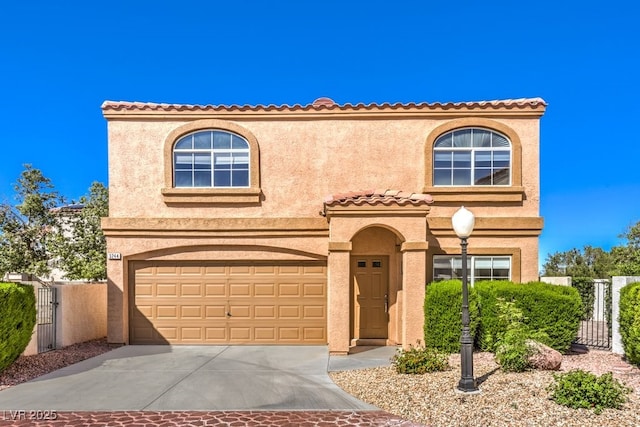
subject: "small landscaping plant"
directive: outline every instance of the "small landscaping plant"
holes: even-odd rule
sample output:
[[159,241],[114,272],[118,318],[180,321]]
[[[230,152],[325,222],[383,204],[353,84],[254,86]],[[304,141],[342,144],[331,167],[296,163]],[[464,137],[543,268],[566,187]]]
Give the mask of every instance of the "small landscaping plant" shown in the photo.
[[576,409],[580,408],[584,408],[588,409],[593,408],[595,413],[599,414],[606,408],[620,409],[627,400],[627,394],[633,390],[621,384],[610,372],[600,376],[578,369],[562,374],[553,374],[555,382],[548,386],[547,391],[551,391],[551,399],[561,405]]
[[495,356],[497,361],[503,370],[509,372],[522,372],[531,368],[529,358],[533,354],[534,350],[528,345],[528,341],[532,340],[543,342],[548,340],[548,336],[543,332],[532,331],[524,322],[526,320],[521,309],[516,306],[514,302],[499,299],[497,303],[498,313],[498,324],[500,328],[497,334]]
[[407,350],[398,349],[397,354],[392,357],[392,363],[397,373],[406,374],[423,374],[429,372],[444,371],[450,368],[448,361],[448,355],[431,348],[423,347],[418,343],[416,347],[412,346]]

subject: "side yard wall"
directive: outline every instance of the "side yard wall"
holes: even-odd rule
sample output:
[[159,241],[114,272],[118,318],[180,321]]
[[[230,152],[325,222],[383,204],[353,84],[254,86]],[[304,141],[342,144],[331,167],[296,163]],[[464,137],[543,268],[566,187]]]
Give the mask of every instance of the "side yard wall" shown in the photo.
[[56,325],[56,349],[89,340],[105,337],[107,333],[107,288],[106,283],[92,283],[90,284],[58,284],[54,285],[58,293],[58,303]]
[[[58,305],[56,309],[56,348],[60,348],[84,341],[105,337],[107,333],[107,283],[57,283],[51,286],[56,288]],[[38,353],[37,323],[31,340],[22,355],[33,355]],[[37,289],[41,287],[41,283],[32,283],[37,299],[38,293]]]

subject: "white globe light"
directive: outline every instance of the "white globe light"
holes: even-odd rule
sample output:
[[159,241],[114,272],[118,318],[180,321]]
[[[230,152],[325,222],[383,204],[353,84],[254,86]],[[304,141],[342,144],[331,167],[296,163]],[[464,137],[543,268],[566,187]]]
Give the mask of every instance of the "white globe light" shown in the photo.
[[473,230],[475,219],[473,213],[462,206],[452,217],[452,222],[453,228],[455,232],[459,238],[468,238],[471,234]]

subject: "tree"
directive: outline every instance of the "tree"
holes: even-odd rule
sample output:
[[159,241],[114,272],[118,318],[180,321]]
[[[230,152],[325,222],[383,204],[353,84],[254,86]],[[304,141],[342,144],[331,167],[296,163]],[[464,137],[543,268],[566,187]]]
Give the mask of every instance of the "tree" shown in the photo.
[[575,248],[569,250],[565,252],[556,252],[548,256],[543,267],[543,276],[568,276],[577,277],[606,278],[610,277],[613,267],[611,255],[603,249],[586,245],[582,250]]
[[101,218],[108,216],[108,190],[102,183],[93,182],[89,190],[89,194],[80,198],[80,202],[83,206],[79,211],[71,212],[61,209],[57,211],[60,218],[60,227],[56,236],[53,252],[57,259],[55,264],[65,272],[65,277],[73,280],[78,279],[99,280],[106,279],[106,240],[101,228]]
[[17,204],[13,206],[7,203],[0,204],[0,277],[9,272],[24,273],[39,276],[47,276],[51,269],[49,262],[50,256],[48,251],[57,227],[57,217],[53,214],[52,209],[63,202],[63,198],[56,192],[50,180],[43,175],[41,171],[28,164],[24,164],[25,168],[14,187]]
[[635,225],[631,226],[621,235],[619,237],[626,239],[626,245],[613,247],[611,251],[611,255],[614,266],[614,274],[624,276],[636,276],[640,275],[640,220]]

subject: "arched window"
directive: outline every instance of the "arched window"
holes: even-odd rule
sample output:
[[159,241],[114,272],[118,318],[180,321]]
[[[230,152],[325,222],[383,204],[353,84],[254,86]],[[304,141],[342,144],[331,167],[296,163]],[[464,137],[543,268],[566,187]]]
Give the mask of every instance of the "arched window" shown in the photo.
[[434,142],[433,155],[433,186],[511,186],[512,144],[507,137],[489,129],[474,127],[469,127],[452,130],[438,137]]
[[199,131],[185,135],[176,142],[173,149],[173,183],[175,188],[199,188],[203,187],[214,188],[248,188],[250,184],[250,173],[251,156],[249,144],[246,139],[239,135],[228,131],[213,129]]

